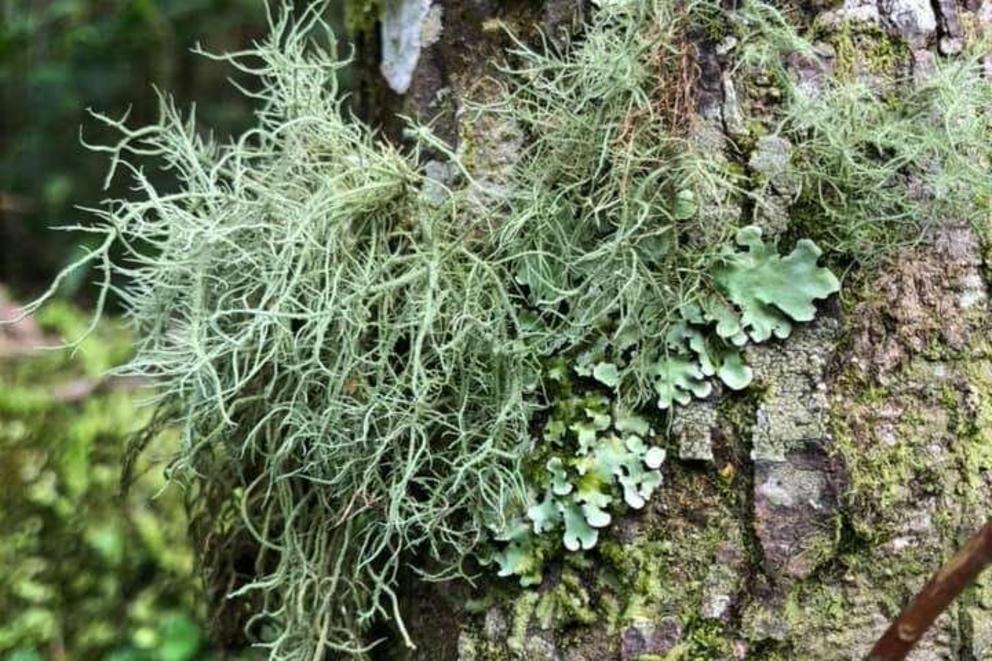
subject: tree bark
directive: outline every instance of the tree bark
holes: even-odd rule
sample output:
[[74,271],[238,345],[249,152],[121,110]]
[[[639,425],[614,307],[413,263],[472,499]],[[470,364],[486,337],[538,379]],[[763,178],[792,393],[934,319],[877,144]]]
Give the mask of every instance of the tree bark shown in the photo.
[[[417,650],[392,649],[390,656],[423,659],[569,659],[768,658],[843,659],[863,657],[891,620],[938,567],[984,522],[992,505],[992,358],[989,345],[988,255],[970,226],[946,217],[923,245],[900,252],[878,269],[847,279],[844,295],[786,342],[747,349],[757,382],[743,395],[724,394],[680,410],[674,424],[676,455],[667,465],[665,486],[644,511],[616,523],[587,566],[566,563],[549,572],[539,589],[521,590],[513,582],[483,579],[480,585],[408,583],[402,604]],[[474,149],[476,175],[498,180],[521,146],[518,134],[492,123],[476,125],[461,110],[466,99],[485,100],[506,40],[493,18],[533,38],[535,25],[563,42],[578,29],[588,8],[580,1],[406,0],[389,4],[382,29],[413,28],[415,45],[384,50],[379,63],[392,90],[381,107],[427,120],[455,149]],[[786,11],[792,20],[819,27],[818,59],[790,61],[793,74],[813,87],[842,66],[870,75],[872,55],[892,40],[904,45],[890,66],[922,82],[939,56],[952,56],[992,20],[992,1],[848,0],[841,8],[820,0],[794,0]],[[736,81],[715,43],[697,42],[699,139],[712,143],[714,158],[750,159],[731,148],[748,129],[739,122],[741,105],[760,103],[760,92]],[[940,616],[910,659],[992,659],[992,578],[986,575]],[[855,35],[853,52],[839,52],[830,35],[843,29]]]

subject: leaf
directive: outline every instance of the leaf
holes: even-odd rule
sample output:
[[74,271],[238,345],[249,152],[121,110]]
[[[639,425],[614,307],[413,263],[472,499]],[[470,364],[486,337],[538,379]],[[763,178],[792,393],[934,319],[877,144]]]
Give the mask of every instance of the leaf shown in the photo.
[[550,443],[557,443],[563,439],[567,430],[565,423],[561,419],[555,418],[551,418],[545,426],[543,432],[543,439]]
[[656,447],[650,447],[644,456],[644,463],[651,469],[658,469],[663,463],[666,457],[666,453],[664,449]]
[[720,353],[702,331],[683,321],[675,324],[669,334],[668,341],[671,349],[683,354],[687,345],[691,352],[696,354],[702,373],[708,377],[714,375],[720,362]]
[[590,348],[577,356],[573,370],[582,377],[589,377],[593,375],[594,367],[594,363],[601,362],[609,345],[609,340],[605,337],[600,336],[597,340]]
[[624,489],[625,502],[634,509],[641,509],[662,481],[661,474],[658,470],[665,458],[664,450],[654,447],[648,448],[639,437],[631,436],[626,439],[625,446],[630,453],[623,466],[625,472],[617,477]]
[[659,471],[646,471],[639,469],[634,474],[621,478],[621,485],[623,486],[625,502],[633,509],[642,509],[653,492],[663,483]]
[[188,616],[180,615],[168,619],[165,623],[162,630],[162,640],[156,655],[162,661],[188,661],[197,657],[203,642],[199,628]]
[[602,528],[608,526],[611,522],[611,517],[609,513],[596,504],[589,503],[582,505],[582,512],[588,524],[594,528]]
[[[664,451],[658,448],[648,448],[640,437],[631,435],[624,440],[614,436],[603,440],[597,447],[595,452],[587,461],[587,473],[595,476],[600,483],[608,483],[614,479],[621,485],[627,505],[635,509],[642,508],[655,489],[661,482],[661,476],[657,469],[664,460]],[[581,500],[587,497],[581,487],[576,497]]]
[[638,240],[636,247],[646,261],[658,264],[663,264],[664,258],[670,254],[672,247],[671,242],[669,238],[656,235],[649,235]]
[[557,357],[551,361],[546,371],[547,377],[552,381],[559,383],[566,383],[568,379],[568,370],[567,365],[564,359],[560,357]]

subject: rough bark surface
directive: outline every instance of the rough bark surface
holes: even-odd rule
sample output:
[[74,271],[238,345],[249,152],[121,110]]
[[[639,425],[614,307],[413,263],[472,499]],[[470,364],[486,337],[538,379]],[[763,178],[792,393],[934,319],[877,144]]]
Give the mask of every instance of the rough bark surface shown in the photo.
[[[667,468],[666,486],[645,511],[620,522],[585,566],[568,564],[550,572],[539,590],[521,591],[509,582],[431,586],[411,581],[404,600],[417,651],[394,650],[401,657],[427,659],[860,658],[929,575],[985,520],[992,505],[992,362],[986,255],[973,229],[947,217],[922,246],[900,252],[879,269],[847,280],[844,297],[784,343],[750,348],[747,360],[756,370],[756,384],[743,395],[719,394],[679,411],[673,430],[679,451]],[[496,18],[523,35],[540,26],[557,39],[567,39],[588,9],[580,0],[498,2],[491,0],[414,0],[418,46],[399,55],[413,60],[383,64],[410,68],[409,84],[396,90],[399,111],[433,121],[440,135],[472,158],[479,179],[497,186],[523,139],[513,127],[473,122],[461,111],[465,99],[486,99],[505,38]],[[789,65],[811,91],[839,68],[869,78],[883,65],[925,80],[937,57],[950,56],[992,23],[992,0],[846,0],[841,4],[810,0],[792,3],[790,15],[821,24],[824,36],[815,61],[798,58]],[[729,76],[717,45],[700,43],[699,138],[712,146],[714,158],[733,158],[774,181],[776,164],[791,147],[777,138],[759,139],[749,154],[733,153],[728,138],[746,134],[741,108],[760,113],[767,89]],[[992,577],[987,576],[939,619],[911,659],[992,659]],[[839,48],[827,36],[840,25],[859,25],[853,50]],[[783,227],[773,208],[763,221],[771,233]],[[788,181],[775,186],[787,197]],[[871,59],[884,50],[884,64]]]

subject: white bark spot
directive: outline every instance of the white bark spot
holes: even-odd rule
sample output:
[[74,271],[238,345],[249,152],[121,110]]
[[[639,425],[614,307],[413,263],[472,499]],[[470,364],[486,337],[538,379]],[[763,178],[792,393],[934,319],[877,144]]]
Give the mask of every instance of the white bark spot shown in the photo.
[[[408,92],[424,41],[424,29],[431,10],[431,0],[389,0],[385,6],[381,22],[382,54],[380,70],[392,90],[400,94]],[[440,31],[440,17],[438,11],[434,17],[438,27],[433,36],[435,42]]]

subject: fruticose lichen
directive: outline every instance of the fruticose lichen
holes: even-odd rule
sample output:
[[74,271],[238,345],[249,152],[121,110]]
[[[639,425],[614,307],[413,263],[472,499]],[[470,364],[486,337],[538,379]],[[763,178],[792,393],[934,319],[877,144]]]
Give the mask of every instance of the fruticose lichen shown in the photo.
[[[941,70],[932,83],[893,105],[854,81],[808,93],[781,65],[791,51],[813,52],[772,7],[751,1],[729,15],[715,2],[603,0],[574,48],[540,53],[517,41],[506,91],[498,101],[466,110],[466,123],[488,118],[513,127],[520,150],[497,187],[477,182],[471,163],[420,125],[409,125],[407,151],[391,147],[344,111],[335,73],[343,66],[316,11],[273,15],[269,39],[248,52],[220,57],[259,79],[257,126],[226,145],[207,139],[163,97],[161,122],[138,130],[100,114],[96,118],[123,134],[118,144],[98,148],[134,180],[135,196],[94,211],[103,245],[73,266],[95,263],[103,274],[102,297],[116,291],[136,326],[139,350],[128,371],[158,381],[162,423],[179,427],[184,443],[172,474],[190,487],[196,533],[212,578],[252,613],[245,625],[274,658],[366,653],[364,634],[377,620],[390,619],[410,646],[395,592],[401,575],[417,571],[435,580],[463,576],[468,558],[496,558],[502,572],[534,584],[553,554],[591,548],[614,516],[643,506],[661,484],[664,416],[675,406],[709,394],[716,380],[733,390],[746,387],[752,377],[739,347],[788,337],[793,323],[812,320],[816,302],[838,290],[837,277],[818,264],[821,248],[834,260],[867,261],[890,244],[910,242],[933,213],[989,203],[987,115],[976,101],[992,97],[970,61]],[[771,175],[755,173],[713,151],[696,121],[691,33],[737,37],[740,71],[767,68],[783,98],[772,117],[782,157]],[[786,256],[756,226],[773,199],[787,211],[780,234],[798,239]],[[182,182],[178,190],[160,191],[132,160],[154,156]],[[904,172],[915,159],[935,164],[928,196]],[[232,539],[254,561],[256,575],[246,580],[225,551]],[[429,177],[421,161],[427,151],[451,176]],[[930,122],[954,112],[957,122]]]

